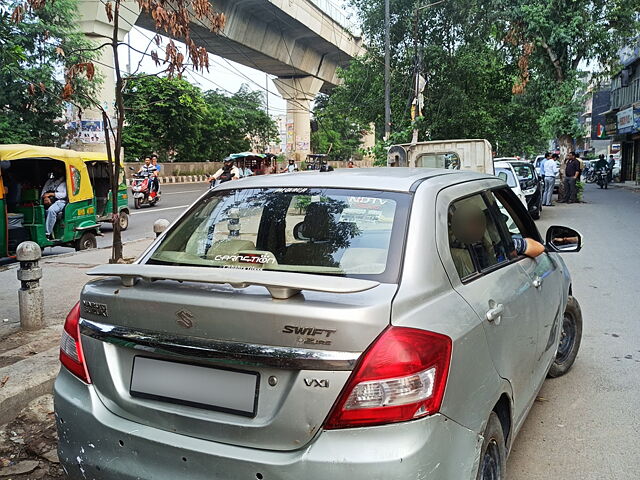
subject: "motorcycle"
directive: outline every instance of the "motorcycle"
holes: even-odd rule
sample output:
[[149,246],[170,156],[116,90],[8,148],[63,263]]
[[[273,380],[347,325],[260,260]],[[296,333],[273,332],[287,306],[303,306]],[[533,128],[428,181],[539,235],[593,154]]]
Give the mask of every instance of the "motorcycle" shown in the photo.
[[608,188],[609,178],[609,172],[607,168],[601,168],[596,171],[596,183],[600,186],[601,190],[602,188],[606,189]]
[[586,183],[593,183],[595,182],[597,177],[597,173],[595,167],[591,165],[588,165],[585,169],[583,175]]
[[150,206],[156,205],[159,201],[161,196],[159,192],[151,191],[151,183],[149,174],[139,173],[133,175],[131,185],[133,196],[135,209],[139,209],[143,205],[147,204]]

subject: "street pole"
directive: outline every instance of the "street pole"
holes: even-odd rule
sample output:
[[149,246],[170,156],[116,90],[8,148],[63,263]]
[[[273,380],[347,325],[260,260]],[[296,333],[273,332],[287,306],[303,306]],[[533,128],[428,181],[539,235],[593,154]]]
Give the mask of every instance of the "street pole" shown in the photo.
[[384,6],[385,10],[384,24],[385,30],[385,47],[384,72],[385,118],[384,139],[385,141],[389,139],[391,131],[391,117],[390,94],[390,11],[389,0],[385,0]]

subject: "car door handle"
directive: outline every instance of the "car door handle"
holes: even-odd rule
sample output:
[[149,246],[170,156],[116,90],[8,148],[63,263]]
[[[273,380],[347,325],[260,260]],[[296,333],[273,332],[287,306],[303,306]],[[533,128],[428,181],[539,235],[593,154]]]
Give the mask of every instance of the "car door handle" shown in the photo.
[[[494,322],[499,323],[499,319],[502,315],[504,311],[504,305],[502,304],[495,304],[495,306],[494,307],[489,309],[486,313],[486,319],[490,322]],[[495,321],[498,320],[497,322]]]
[[532,284],[535,288],[539,288],[541,287],[543,282],[542,278],[538,277],[535,277],[532,282]]

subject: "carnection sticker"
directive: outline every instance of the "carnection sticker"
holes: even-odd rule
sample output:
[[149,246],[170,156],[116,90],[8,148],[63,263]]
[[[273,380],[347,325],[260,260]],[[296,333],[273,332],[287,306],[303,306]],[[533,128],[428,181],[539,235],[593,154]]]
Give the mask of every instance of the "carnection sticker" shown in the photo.
[[371,223],[378,222],[381,216],[382,212],[379,210],[374,210],[358,208],[345,208],[341,213],[339,220],[339,222],[354,223],[364,223],[369,222]]

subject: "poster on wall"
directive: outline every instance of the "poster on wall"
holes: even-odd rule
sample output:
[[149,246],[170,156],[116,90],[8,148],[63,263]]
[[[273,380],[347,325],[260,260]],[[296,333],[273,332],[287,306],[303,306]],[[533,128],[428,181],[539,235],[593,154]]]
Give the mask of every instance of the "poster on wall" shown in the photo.
[[640,131],[640,103],[636,103],[638,104],[634,104],[633,108],[634,126],[634,131],[636,132]]

